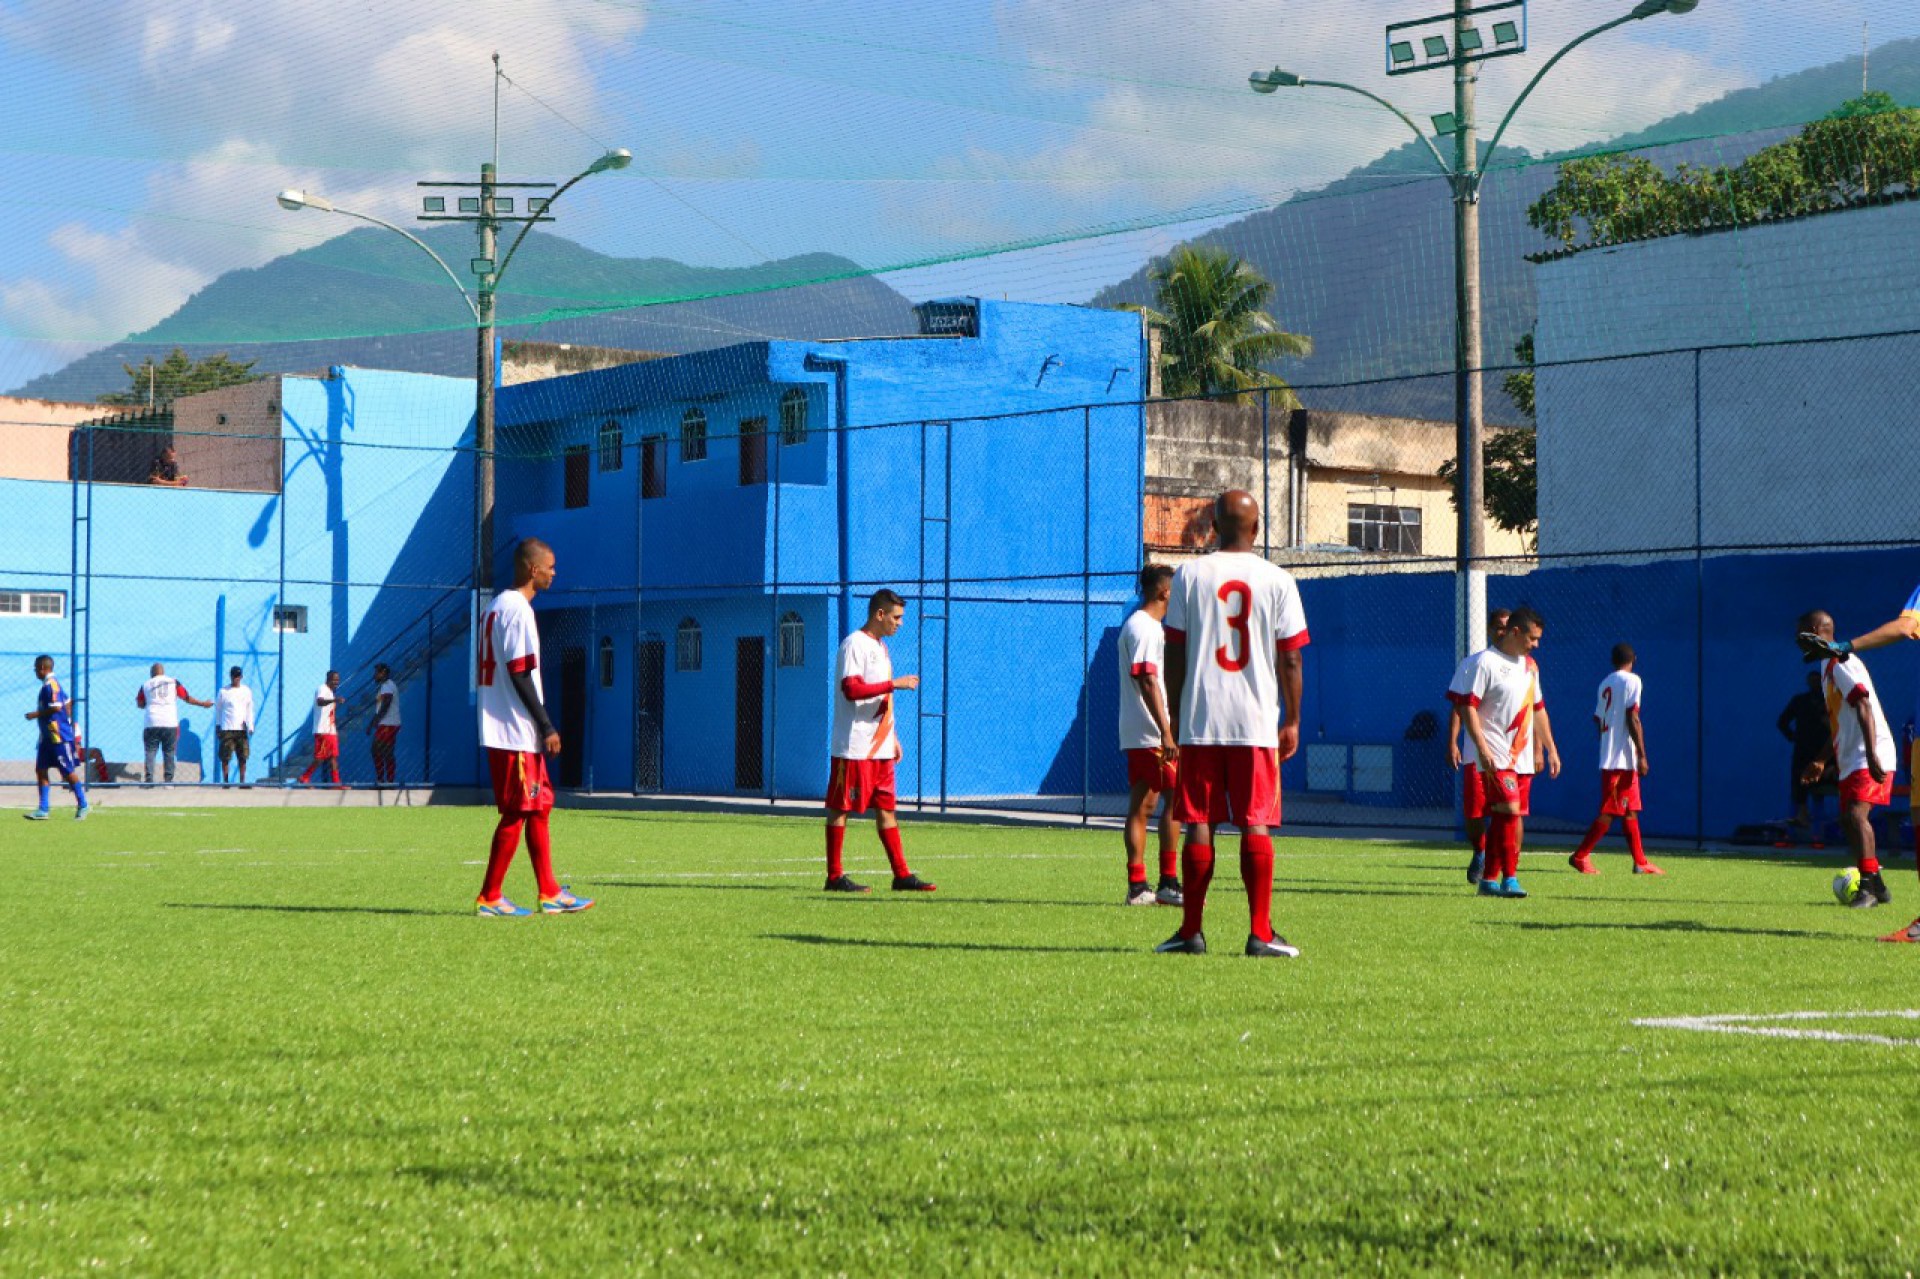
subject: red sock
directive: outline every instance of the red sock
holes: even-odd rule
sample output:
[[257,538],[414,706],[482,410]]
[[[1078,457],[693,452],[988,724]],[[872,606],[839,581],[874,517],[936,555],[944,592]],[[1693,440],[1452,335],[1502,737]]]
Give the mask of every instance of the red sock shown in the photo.
[[1623,824],[1629,850],[1636,865],[1646,865],[1647,860],[1642,843],[1639,821],[1635,818],[1625,819]]
[[1135,858],[1129,852],[1127,864],[1127,876],[1129,885],[1144,883],[1146,875],[1144,861]]
[[1178,879],[1180,872],[1180,851],[1178,845],[1162,843],[1159,853],[1159,872],[1162,879]]
[[911,873],[903,853],[901,836],[898,827],[882,828],[879,833],[880,840],[891,864],[894,876],[898,878],[907,877]]
[[299,781],[302,785],[309,783],[314,770],[317,766],[317,763],[311,766],[304,772],[300,776]]
[[1201,933],[1206,894],[1214,870],[1214,854],[1211,845],[1188,843],[1183,850],[1183,883],[1184,913],[1180,935],[1189,939]]
[[1515,878],[1519,869],[1523,831],[1523,820],[1518,815],[1507,818],[1504,845],[1504,873],[1506,878]]
[[337,763],[329,761],[329,771],[332,784],[337,786],[340,782],[340,776]]
[[523,821],[520,816],[502,815],[494,833],[480,900],[493,903],[501,896],[507,871],[518,848]]
[[1862,874],[1874,874],[1879,872],[1880,865],[1875,854],[1866,854],[1859,860],[1859,869]]
[[[1607,834],[1612,824],[1612,818],[1603,814],[1595,819],[1583,838],[1575,853],[1575,857],[1584,858],[1589,856],[1603,837]],[[1633,825],[1629,822],[1628,827],[1630,845],[1637,844],[1637,834]]]
[[827,876],[829,880],[836,879],[844,875],[843,856],[843,848],[846,832],[845,825],[827,825],[826,833]]
[[529,816],[527,823],[527,841],[537,879],[540,895],[544,898],[555,897],[562,889],[552,869],[549,829],[549,813],[543,812]]
[[1241,872],[1249,903],[1251,934],[1262,941],[1271,941],[1273,933],[1270,920],[1274,859],[1271,837],[1266,835],[1244,835],[1241,842]]

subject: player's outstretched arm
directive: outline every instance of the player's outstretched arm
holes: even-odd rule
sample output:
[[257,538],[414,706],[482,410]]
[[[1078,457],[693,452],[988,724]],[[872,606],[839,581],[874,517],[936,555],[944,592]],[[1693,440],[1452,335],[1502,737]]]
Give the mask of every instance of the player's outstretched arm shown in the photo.
[[1849,643],[1833,645],[1840,651],[1830,655],[1841,656],[1853,651],[1869,651],[1890,646],[1899,642],[1920,639],[1920,614],[1909,611],[1883,624],[1874,630],[1856,638]]

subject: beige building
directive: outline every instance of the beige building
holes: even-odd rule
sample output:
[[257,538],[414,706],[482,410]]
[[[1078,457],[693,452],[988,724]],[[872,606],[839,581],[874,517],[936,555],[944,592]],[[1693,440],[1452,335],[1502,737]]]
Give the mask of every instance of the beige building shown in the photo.
[[66,481],[68,477],[69,443],[73,426],[98,418],[108,411],[97,404],[0,397],[0,478]]
[[[1453,423],[1309,410],[1271,413],[1263,433],[1260,402],[1251,396],[1246,401],[1156,401],[1147,405],[1144,549],[1162,558],[1205,550],[1211,535],[1209,503],[1223,489],[1241,487],[1262,498],[1271,546],[1301,558],[1322,558],[1329,552],[1383,561],[1414,557],[1451,558],[1457,549],[1456,521],[1439,467],[1455,453]],[[1498,556],[1529,554],[1531,538],[1502,530],[1487,522],[1487,553]]]

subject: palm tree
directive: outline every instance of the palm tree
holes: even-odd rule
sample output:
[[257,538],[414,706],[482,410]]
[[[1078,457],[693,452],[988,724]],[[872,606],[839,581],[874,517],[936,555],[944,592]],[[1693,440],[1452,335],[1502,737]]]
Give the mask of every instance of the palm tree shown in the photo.
[[1217,246],[1186,244],[1152,265],[1148,274],[1156,289],[1157,308],[1130,306],[1163,332],[1161,362],[1164,393],[1170,396],[1196,396],[1266,387],[1279,388],[1284,407],[1298,407],[1298,400],[1284,380],[1260,367],[1279,358],[1309,356],[1314,348],[1311,337],[1282,331],[1266,309],[1276,288],[1248,262]]

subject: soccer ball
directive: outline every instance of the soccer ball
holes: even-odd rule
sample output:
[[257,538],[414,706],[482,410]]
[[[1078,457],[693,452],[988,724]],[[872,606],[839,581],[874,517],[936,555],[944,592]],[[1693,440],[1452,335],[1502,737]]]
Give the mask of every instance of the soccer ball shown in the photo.
[[1836,875],[1831,883],[1832,892],[1841,906],[1851,906],[1861,890],[1861,875],[1858,869],[1850,867],[1840,874]]

